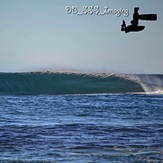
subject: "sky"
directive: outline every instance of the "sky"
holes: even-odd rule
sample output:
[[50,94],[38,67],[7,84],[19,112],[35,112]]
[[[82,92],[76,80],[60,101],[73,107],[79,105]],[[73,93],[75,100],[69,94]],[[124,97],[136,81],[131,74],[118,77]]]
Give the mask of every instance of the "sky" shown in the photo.
[[[161,0],[109,0],[0,0],[0,72],[19,72],[42,71],[72,71],[97,72],[141,74],[147,73],[150,74],[163,74],[163,18],[163,1]],[[128,26],[132,20],[134,7],[140,7],[139,12],[141,14],[157,14],[159,20],[155,21],[139,21],[139,25],[145,25],[145,29],[140,32],[125,33],[120,31],[122,20],[125,20]],[[129,15],[127,17],[123,12],[119,17],[115,14],[107,14],[103,15],[97,14],[78,15],[85,6],[98,6],[100,13],[104,13],[104,8],[106,5],[110,9],[125,9],[125,11],[129,11]],[[77,13],[68,13],[68,6],[77,8]]]

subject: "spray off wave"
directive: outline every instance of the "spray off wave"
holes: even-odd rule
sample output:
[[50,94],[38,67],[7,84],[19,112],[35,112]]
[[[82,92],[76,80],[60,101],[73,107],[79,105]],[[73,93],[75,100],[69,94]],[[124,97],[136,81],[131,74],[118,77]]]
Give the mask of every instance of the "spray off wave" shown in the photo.
[[148,94],[163,94],[163,75],[159,75],[153,74],[154,75],[150,74],[152,75],[144,74],[140,74],[142,75],[130,75],[129,77],[130,79],[135,81],[140,84],[144,91]]
[[[132,93],[149,92],[148,88],[152,88],[157,87],[152,84],[143,82],[142,76],[125,75],[121,75],[102,73],[81,73],[61,72],[33,72],[29,73],[0,73],[0,94],[4,94],[27,95],[32,95],[47,94],[51,95],[64,94],[83,94],[118,93]],[[163,90],[162,85],[158,87]],[[163,76],[159,76],[163,80]]]

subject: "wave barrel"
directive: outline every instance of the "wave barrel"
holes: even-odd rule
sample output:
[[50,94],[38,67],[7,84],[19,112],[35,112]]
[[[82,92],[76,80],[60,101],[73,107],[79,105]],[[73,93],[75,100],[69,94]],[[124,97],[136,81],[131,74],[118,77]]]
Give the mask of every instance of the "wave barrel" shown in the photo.
[[140,16],[139,14],[139,19],[142,20],[146,20],[149,21],[147,20],[152,21],[156,21],[157,19],[157,14],[141,14]]

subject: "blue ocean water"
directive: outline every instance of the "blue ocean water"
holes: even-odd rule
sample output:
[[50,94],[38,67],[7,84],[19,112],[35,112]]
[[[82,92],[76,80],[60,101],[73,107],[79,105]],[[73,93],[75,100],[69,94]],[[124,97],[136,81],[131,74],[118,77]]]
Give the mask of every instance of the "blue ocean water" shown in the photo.
[[[1,74],[0,83],[0,162],[5,163],[22,163],[26,162],[33,163],[41,162],[66,163],[140,163],[156,162],[159,163],[163,162],[163,98],[161,80],[158,80],[158,76],[148,76],[140,75],[138,80],[134,83],[132,75],[132,82],[128,79],[120,78],[116,76],[87,76],[82,74],[83,76],[71,74],[67,87],[74,85],[73,92],[68,92],[72,94],[62,93],[72,89],[64,87],[63,81],[63,74],[57,77],[58,81],[54,80],[54,84],[52,81],[57,75],[44,76],[37,74],[30,76],[19,74],[6,74]],[[41,78],[45,84],[45,81],[52,80],[44,87],[37,79]],[[106,88],[113,93],[105,92],[99,93],[100,88]],[[30,86],[38,93],[33,93],[32,89],[25,86]],[[79,94],[73,93],[80,89]],[[82,93],[85,82],[86,88]],[[77,81],[81,83],[78,86]],[[63,90],[55,89],[57,87]],[[95,87],[96,91],[92,93]]]
[[117,162],[121,163],[128,162],[162,162],[163,160],[163,95],[131,94],[101,94],[97,95],[53,95],[23,96],[0,96],[0,162],[62,162],[84,163],[88,162],[97,163],[101,162],[105,163],[112,162]]

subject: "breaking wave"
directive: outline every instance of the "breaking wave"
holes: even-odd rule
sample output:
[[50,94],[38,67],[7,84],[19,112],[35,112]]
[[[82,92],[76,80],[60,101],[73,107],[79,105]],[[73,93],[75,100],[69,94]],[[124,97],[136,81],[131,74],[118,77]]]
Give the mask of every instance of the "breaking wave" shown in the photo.
[[[142,76],[125,75],[121,75],[102,73],[81,73],[59,72],[31,72],[29,73],[0,73],[0,94],[5,94],[28,95],[32,95],[47,94],[51,95],[64,94],[87,94],[110,93],[132,93],[150,91],[154,90],[149,90],[149,88],[156,88],[156,86],[148,82],[147,85],[143,80]],[[162,85],[158,87],[163,90]],[[159,77],[163,79],[163,76],[159,76]]]

